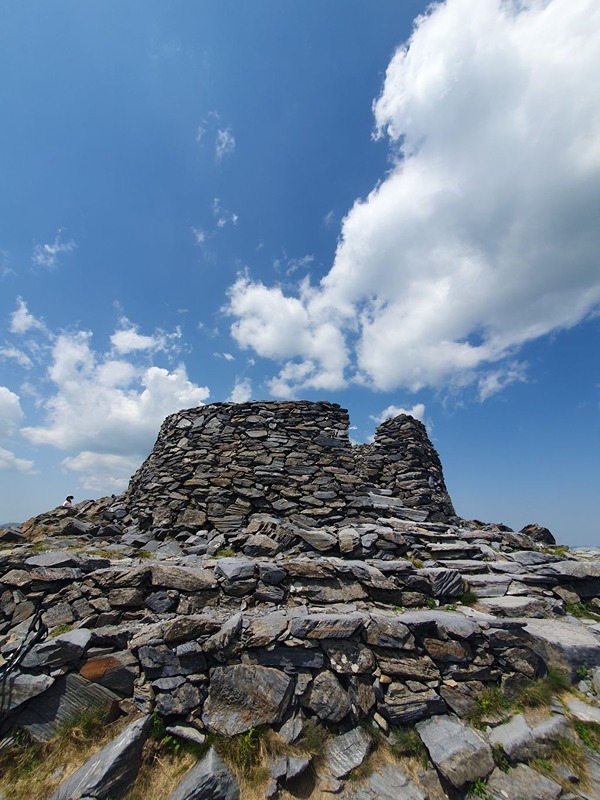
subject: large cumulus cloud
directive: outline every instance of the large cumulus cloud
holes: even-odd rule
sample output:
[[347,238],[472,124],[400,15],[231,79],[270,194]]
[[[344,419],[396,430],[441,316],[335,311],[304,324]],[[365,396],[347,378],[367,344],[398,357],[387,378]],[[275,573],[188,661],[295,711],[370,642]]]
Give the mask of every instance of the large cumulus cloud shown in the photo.
[[478,382],[482,398],[525,375],[515,355],[523,344],[557,330],[573,327],[596,309],[600,300],[600,226],[596,223],[600,199],[600,93],[595,77],[600,70],[600,6],[593,0],[445,0],[416,21],[411,40],[397,50],[388,67],[381,95],[374,104],[375,135],[389,142],[392,164],[389,172],[365,199],[357,200],[344,219],[332,269],[313,290],[304,283],[295,297],[242,277],[232,289],[229,311],[237,317],[231,331],[240,345],[283,363],[270,385],[280,395],[307,386],[336,388],[350,378],[386,390]]

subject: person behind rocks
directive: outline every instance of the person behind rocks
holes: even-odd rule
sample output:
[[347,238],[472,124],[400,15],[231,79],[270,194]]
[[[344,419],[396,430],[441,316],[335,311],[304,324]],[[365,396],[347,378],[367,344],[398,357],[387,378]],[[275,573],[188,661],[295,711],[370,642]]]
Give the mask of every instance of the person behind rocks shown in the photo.
[[72,502],[74,498],[74,496],[70,495],[68,496],[67,496],[61,507],[64,508],[71,509],[72,507]]

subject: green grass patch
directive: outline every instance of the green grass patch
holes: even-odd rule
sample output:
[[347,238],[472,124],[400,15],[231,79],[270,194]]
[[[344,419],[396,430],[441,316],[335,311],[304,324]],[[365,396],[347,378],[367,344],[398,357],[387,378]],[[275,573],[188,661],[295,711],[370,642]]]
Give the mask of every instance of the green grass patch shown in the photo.
[[462,605],[471,606],[477,602],[478,598],[477,594],[471,590],[467,590],[461,595],[460,602]]
[[427,751],[418,733],[414,727],[406,726],[399,726],[391,729],[390,734],[390,751],[396,758],[409,757],[413,757],[418,759],[427,763],[428,759]]
[[467,786],[467,791],[466,798],[480,798],[483,800],[491,800],[491,796],[487,789],[485,781],[480,778],[478,778]]
[[596,621],[600,621],[600,614],[593,610],[590,605],[584,602],[577,603],[566,603],[566,613],[577,618],[585,618],[592,619]]
[[571,690],[571,684],[568,677],[564,673],[550,669],[545,677],[533,681],[522,689],[519,694],[517,700],[517,705],[523,707],[536,707],[549,706],[554,696],[562,692]]
[[49,635],[52,638],[56,637],[60,635],[68,632],[73,629],[73,624],[63,624],[53,629]]
[[215,558],[232,557],[236,556],[236,553],[230,548],[221,548],[217,550],[213,557]]
[[600,724],[591,722],[591,723],[576,721],[574,725],[575,730],[580,740],[585,746],[598,752],[600,752]]
[[467,716],[468,721],[474,726],[480,728],[484,727],[484,720],[492,717],[503,718],[511,708],[511,703],[504,695],[499,687],[495,686],[490,686],[485,688],[474,697],[476,706]]

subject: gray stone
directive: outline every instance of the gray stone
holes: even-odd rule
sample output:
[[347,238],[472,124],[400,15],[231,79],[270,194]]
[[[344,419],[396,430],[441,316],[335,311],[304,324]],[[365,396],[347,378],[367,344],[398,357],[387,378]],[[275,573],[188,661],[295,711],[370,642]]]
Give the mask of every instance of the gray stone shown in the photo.
[[441,697],[432,689],[416,692],[411,691],[405,684],[392,682],[388,687],[384,702],[379,705],[379,713],[391,723],[395,725],[412,725],[435,714],[443,714],[447,711],[445,704]]
[[325,671],[316,676],[307,694],[306,698],[302,700],[303,704],[316,714],[320,720],[336,723],[340,722],[347,716],[351,709],[351,704],[348,696],[335,677],[331,672]]
[[429,796],[420,790],[409,778],[400,765],[393,764],[384,764],[370,775],[365,784],[357,787],[347,784],[340,800],[428,800]]
[[212,571],[207,569],[171,566],[153,564],[151,568],[152,580],[152,585],[156,587],[176,589],[181,591],[194,592],[214,589],[218,588],[218,582]]
[[112,708],[116,708],[119,698],[114,692],[102,686],[88,681],[77,673],[68,673],[57,678],[46,692],[40,695],[19,714],[17,725],[26,730],[35,741],[49,741],[55,736],[58,729],[87,710],[94,709],[108,713]]
[[321,639],[348,638],[355,634],[364,621],[363,615],[357,614],[336,615],[332,614],[310,614],[302,617],[296,617],[291,620],[290,635],[302,639]]
[[231,581],[235,581],[253,578],[256,570],[256,563],[246,558],[238,557],[226,557],[218,559],[215,569],[215,573],[224,577]]
[[328,741],[325,752],[325,771],[337,778],[344,778],[364,761],[371,749],[373,743],[371,737],[361,728],[355,728],[340,736],[337,736]]
[[600,724],[600,708],[596,707],[576,698],[567,698],[565,702],[569,713],[579,722]]
[[239,734],[263,724],[272,724],[280,721],[290,702],[293,692],[293,682],[291,678],[279,670],[258,666],[235,665],[224,667],[218,667],[211,670],[209,692],[202,717],[204,724],[212,730],[228,736]]
[[133,722],[115,739],[90,758],[83,766],[67,779],[50,795],[49,800],[77,800],[87,796],[95,798],[120,798],[126,793],[135,780],[141,762],[142,750],[150,725],[150,716],[145,716]]
[[242,614],[236,614],[229,618],[223,625],[219,631],[211,636],[202,645],[203,652],[210,653],[217,651],[225,651],[229,649],[233,643],[238,643],[242,624]]
[[258,663],[264,666],[268,666],[279,667],[287,670],[308,669],[321,669],[324,664],[324,658],[323,654],[320,650],[297,647],[277,646],[272,649],[257,651],[254,655]]
[[600,638],[591,631],[584,625],[575,620],[569,621],[546,619],[527,619],[524,630],[531,636],[531,648],[541,656],[548,665],[560,671],[567,671],[574,680],[577,668],[584,664],[590,668],[600,666]]
[[532,730],[521,713],[507,722],[492,729],[488,736],[490,744],[494,747],[501,747],[508,759],[513,763],[528,760],[536,754]]
[[468,783],[480,778],[486,778],[494,768],[494,764],[491,747],[479,734],[456,718],[447,716],[438,716],[418,723],[416,728],[435,766],[450,783],[457,788],[461,788]]
[[193,767],[189,770],[181,781],[170,795],[168,800],[239,800],[240,794],[236,779],[220,758],[212,746],[204,757]]
[[51,687],[54,682],[54,678],[48,675],[34,675],[17,673],[15,674],[10,674],[4,679],[0,688],[0,710],[4,715],[12,711],[33,698],[38,696]]
[[562,795],[562,787],[558,784],[527,766],[521,763],[507,774],[503,772],[496,767],[486,785],[486,789],[492,800],[521,800],[525,798],[529,800],[556,800]]
[[23,667],[27,668],[50,667],[54,668],[78,660],[85,652],[91,642],[91,632],[84,628],[79,628],[60,635],[36,645],[25,657],[22,662]]
[[175,689],[171,689],[166,692],[158,694],[156,698],[156,711],[163,716],[168,716],[175,715],[182,716],[197,708],[201,705],[201,697],[197,688],[186,682]]
[[397,618],[389,616],[371,614],[371,619],[366,630],[365,638],[368,643],[375,646],[392,648],[403,647],[411,635],[409,628]]
[[286,768],[285,783],[292,781],[304,773],[311,763],[311,756],[288,756],[286,760]]
[[301,528],[297,528],[295,531],[297,535],[311,547],[321,552],[325,552],[334,548],[339,543],[336,535],[316,529],[312,530],[305,530]]
[[336,673],[343,674],[371,674],[376,667],[376,661],[372,651],[362,644],[353,642],[346,640],[322,640],[321,646],[329,658],[330,666]]
[[295,715],[282,724],[278,731],[280,737],[288,744],[293,744],[301,737],[304,729],[304,723],[301,717]]

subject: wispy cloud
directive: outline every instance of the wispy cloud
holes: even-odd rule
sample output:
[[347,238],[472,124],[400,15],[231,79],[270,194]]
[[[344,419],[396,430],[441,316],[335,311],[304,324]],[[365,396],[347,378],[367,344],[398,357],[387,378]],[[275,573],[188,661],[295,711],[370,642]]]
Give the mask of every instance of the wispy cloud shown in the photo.
[[410,408],[396,407],[398,406],[391,405],[386,408],[378,415],[371,415],[370,419],[380,424],[387,420],[402,414],[411,416],[418,420],[423,421],[425,413],[425,405],[422,403],[417,403]]
[[33,263],[41,267],[51,270],[56,268],[59,264],[59,256],[72,252],[76,247],[76,243],[72,240],[64,242],[61,241],[62,230],[58,230],[53,243],[37,244],[33,247],[32,259]]
[[230,127],[218,130],[215,145],[215,156],[217,161],[219,162],[226,156],[234,152],[236,144],[233,134]]

